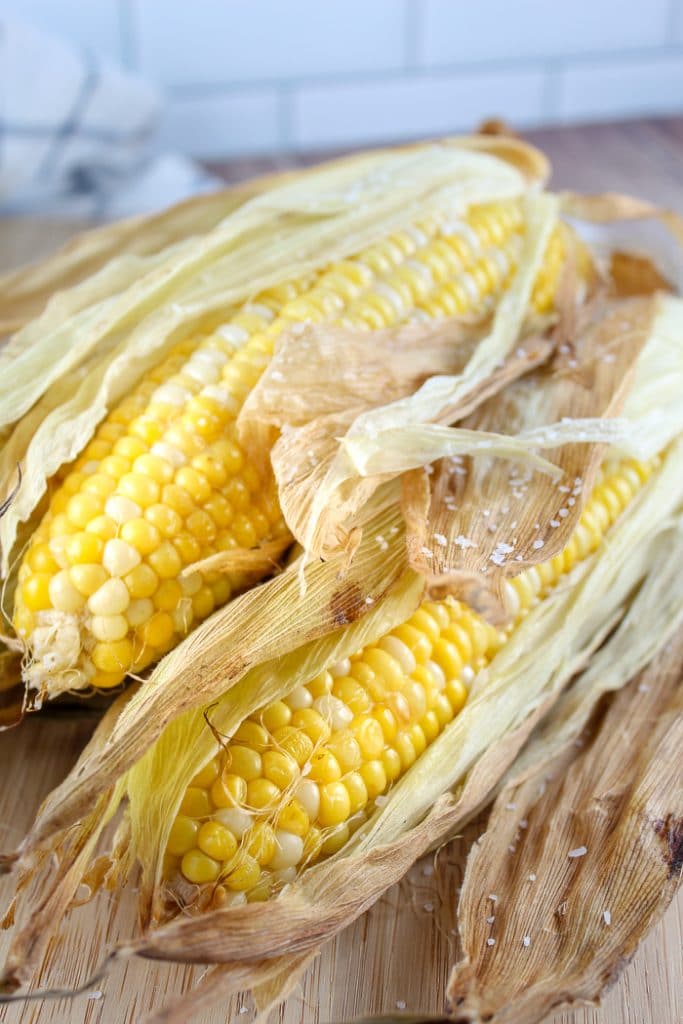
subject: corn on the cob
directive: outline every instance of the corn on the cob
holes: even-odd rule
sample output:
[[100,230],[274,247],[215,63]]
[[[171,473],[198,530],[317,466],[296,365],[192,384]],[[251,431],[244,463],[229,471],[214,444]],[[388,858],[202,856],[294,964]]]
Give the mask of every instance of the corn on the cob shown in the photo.
[[499,632],[465,605],[452,599],[425,603],[405,622],[356,655],[337,664],[245,720],[226,745],[221,747],[188,786],[168,839],[165,868],[168,876],[180,874],[188,882],[207,887],[214,904],[241,898],[265,899],[305,866],[340,849],[390,787],[461,710],[476,672],[487,664],[518,622],[578,563],[597,550],[606,532],[654,470],[657,460],[642,464],[631,461],[606,463],[569,542],[560,554],[504,583],[511,625]]
[[[236,437],[234,419],[270,359],[275,341],[284,328],[297,322],[329,320],[349,326],[376,329],[411,318],[485,314],[505,287],[516,261],[524,226],[520,204],[512,201],[471,208],[466,220],[455,222],[433,216],[321,271],[314,282],[296,281],[265,291],[223,326],[204,337],[183,341],[112,411],[78,459],[64,471],[20,567],[13,624],[27,646],[25,677],[31,686],[49,693],[55,681],[58,689],[109,688],[160,657],[244,583],[239,575],[180,573],[199,558],[286,534],[272,480],[264,482],[247,462]],[[536,282],[533,301],[537,311],[550,309],[564,251],[564,235],[558,230],[549,248],[547,264]]]

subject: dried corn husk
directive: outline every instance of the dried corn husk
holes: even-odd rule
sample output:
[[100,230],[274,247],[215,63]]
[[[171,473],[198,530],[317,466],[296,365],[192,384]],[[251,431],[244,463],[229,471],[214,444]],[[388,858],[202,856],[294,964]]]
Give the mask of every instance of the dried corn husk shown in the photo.
[[[618,684],[605,657],[579,678],[583,693],[568,692],[513,770],[493,808],[485,834],[469,854],[459,907],[459,929],[466,957],[452,970],[447,993],[449,1011],[458,1019],[533,1024],[563,1006],[593,1001],[610,985],[669,902],[680,883],[681,833],[683,810],[680,752],[683,741],[683,635],[680,631],[665,649],[611,704],[605,713],[596,713],[577,746],[575,741],[601,690]],[[630,631],[620,631],[622,644],[637,635],[632,623]],[[567,704],[582,708],[578,719]]]
[[[680,624],[683,613],[683,581],[676,567],[683,550],[683,443],[678,442],[610,533],[607,548],[575,568],[570,581],[533,610],[492,663],[485,677],[476,679],[468,705],[389,794],[386,804],[338,855],[304,872],[299,880],[268,904],[248,904],[154,926],[155,917],[166,906],[153,886],[168,825],[185,783],[201,764],[201,754],[187,753],[188,739],[209,745],[193,730],[202,712],[191,712],[174,719],[148,753],[122,778],[116,774],[116,746],[129,731],[129,742],[142,750],[146,739],[136,734],[135,718],[146,697],[146,688],[134,695],[96,751],[87,752],[56,800],[53,794],[24,849],[24,866],[30,866],[30,850],[47,849],[88,805],[82,781],[96,793],[116,778],[128,795],[133,849],[144,865],[142,915],[154,925],[142,938],[119,948],[117,956],[137,954],[159,958],[235,964],[311,952],[370,905],[424,851],[444,840],[486,802],[532,729],[628,609],[641,628],[610,637],[604,656],[616,686],[643,665]],[[247,712],[292,687],[299,657],[307,661],[300,678],[314,675],[321,666],[358,647],[415,604],[420,591],[403,579],[384,605],[394,604],[388,617],[381,603],[370,615],[283,658],[281,678],[271,662],[243,677],[250,686],[235,685],[230,701],[211,705],[209,713],[219,729],[227,731]],[[19,931],[4,982],[9,987],[25,978],[36,934],[33,921]],[[73,878],[65,882],[46,880],[49,906],[57,905]],[[91,836],[96,826],[92,814],[68,834]],[[285,576],[246,596],[258,606],[258,596]],[[166,678],[180,702],[188,697],[171,678]],[[371,534],[366,526],[359,554],[367,549]],[[173,756],[185,761],[179,772],[173,765]],[[167,783],[169,756],[173,775]],[[107,765],[106,781],[98,770]],[[203,686],[206,666],[198,674]],[[159,773],[166,764],[163,784]]]
[[[455,320],[373,332],[370,350],[367,332],[315,326],[283,336],[271,365],[246,402],[239,419],[242,438],[254,458],[269,450],[283,513],[291,531],[312,556],[316,552],[326,558],[340,552],[352,553],[353,535],[345,527],[381,482],[390,479],[394,472],[341,480],[348,462],[339,441],[362,414],[413,394],[427,379],[463,371],[481,342],[482,328]],[[553,349],[548,337],[537,336],[529,338],[488,375],[472,384],[448,416],[462,415],[521,375],[543,362]],[[523,458],[533,459],[525,450]]]
[[[188,219],[183,211],[145,220],[150,252],[111,262],[46,306],[42,314],[18,332],[0,358],[0,389],[0,428],[12,428],[0,468],[0,499],[14,486],[16,463],[21,461],[25,476],[0,526],[3,571],[6,576],[19,528],[39,505],[51,476],[83,448],[110,407],[180,338],[225,317],[235,305],[264,288],[301,275],[347,254],[437,208],[458,214],[471,203],[521,195],[539,184],[547,170],[543,161],[521,144],[463,140],[363,155],[285,181],[244,201],[243,193],[226,200],[227,215],[212,225],[220,206],[214,198],[206,200],[204,232],[184,237]],[[79,245],[109,252],[113,228]],[[47,281],[55,281],[55,264],[46,270]],[[157,246],[170,235],[172,242],[165,249]]]
[[[673,395],[683,383],[683,303],[676,298],[637,298],[591,309],[589,322],[570,344],[563,344],[549,363],[508,386],[504,392],[480,406],[456,428],[432,427],[421,431],[420,461],[427,463],[441,457],[433,469],[411,473],[404,478],[404,509],[409,528],[408,540],[411,564],[435,583],[448,583],[449,588],[479,602],[491,602],[502,575],[514,575],[531,564],[550,559],[565,546],[577,522],[608,443],[639,458],[650,458],[683,429],[681,409],[673,407]],[[522,443],[542,449],[559,471],[555,477],[488,457],[487,448],[497,454],[494,438],[504,432]],[[396,449],[396,459],[412,463],[415,452]],[[462,456],[476,453],[478,458],[464,460]]]
[[[430,376],[417,390],[380,405],[376,397],[369,407],[347,407],[343,416],[329,421],[309,415],[305,424],[299,419],[292,424],[301,428],[295,439],[294,455],[305,450],[301,441],[317,441],[315,474],[304,473],[304,484],[285,505],[285,515],[298,540],[312,557],[324,556],[339,549],[348,550],[353,535],[340,530],[340,517],[352,516],[381,481],[400,472],[386,462],[383,455],[387,434],[400,446],[410,443],[410,429],[419,423],[457,419],[471,404],[473,397],[486,390],[493,374],[516,346],[528,306],[531,290],[557,217],[557,204],[553,196],[527,194],[524,199],[527,228],[518,269],[509,288],[497,306],[490,330],[475,347],[465,346],[456,371]],[[285,495],[292,446],[284,440],[275,464],[281,491]],[[272,369],[257,388],[254,404],[258,409],[268,405],[268,395],[261,394],[272,387]],[[341,444],[335,448],[331,441],[342,433]],[[526,354],[519,358],[532,362]]]
[[[337,450],[347,457],[352,488],[374,474],[370,498],[344,536],[333,535],[341,554],[326,564],[307,563],[306,554],[278,578],[232,603],[169,656],[127,703],[114,709],[66,782],[46,800],[29,838],[5,863],[18,860],[22,887],[35,880],[39,895],[26,903],[2,983],[8,990],[25,981],[84,875],[93,887],[125,876],[136,858],[142,865],[141,916],[147,930],[141,939],[118,948],[116,954],[226,963],[225,985],[266,983],[263,1000],[272,1003],[283,990],[285,968],[299,969],[321,944],[370,905],[421,853],[446,839],[487,801],[534,728],[627,612],[639,625],[631,645],[617,631],[604,648],[615,688],[646,662],[680,623],[683,591],[677,564],[682,554],[683,442],[674,440],[659,469],[614,528],[601,553],[576,568],[568,582],[529,615],[513,638],[475,683],[468,706],[391,792],[375,816],[336,857],[307,871],[275,901],[168,921],[168,906],[160,879],[161,857],[182,790],[209,752],[213,737],[204,720],[226,734],[249,712],[389,629],[416,607],[424,581],[407,567],[396,481],[377,486],[390,471],[373,463],[373,446],[354,435]],[[418,434],[428,406],[412,400],[426,388],[454,420],[490,393],[498,359],[511,352],[522,329],[534,261],[557,211],[542,196],[535,204],[538,219],[506,310],[510,320],[497,319],[454,379],[434,378],[399,403],[398,420],[390,409],[366,408],[354,422],[396,423],[404,442]],[[653,402],[629,405],[627,397],[620,418],[607,423],[597,419],[568,424],[558,442],[629,443],[635,434],[633,423],[648,422]],[[533,434],[492,438],[475,431],[463,441],[477,452],[483,442],[499,442],[501,454],[533,461],[553,440],[545,423]],[[204,294],[199,285],[175,324],[182,330],[235,299]],[[318,211],[293,187],[285,216],[295,217],[307,201],[309,214],[326,222],[354,215],[338,208],[338,196]],[[110,862],[95,859],[96,841],[125,798],[128,802]],[[125,355],[122,340],[113,332],[100,364],[94,346],[84,382],[109,373],[113,351]],[[238,211],[255,235],[283,213],[264,202]],[[211,265],[225,271],[230,255],[254,256],[233,223],[232,249]],[[151,321],[148,355],[164,346],[173,327]],[[373,232],[405,215],[406,196],[401,209],[376,211]],[[589,671],[579,677],[592,700],[601,687],[590,681]],[[642,395],[657,384],[649,366],[641,379]],[[187,246],[186,267],[201,265],[203,255]],[[379,532],[391,541],[379,560],[374,542]],[[46,853],[59,850],[59,871],[47,868]],[[425,205],[441,190],[440,179],[426,188]],[[371,237],[370,224],[355,224],[356,237]],[[151,301],[159,280],[134,301]],[[298,632],[292,630],[292,602],[299,610]],[[278,969],[266,982],[264,958]],[[307,585],[299,598],[299,573]],[[681,429],[668,427],[667,441]],[[619,394],[620,378],[609,395]],[[639,308],[652,310],[648,299]]]

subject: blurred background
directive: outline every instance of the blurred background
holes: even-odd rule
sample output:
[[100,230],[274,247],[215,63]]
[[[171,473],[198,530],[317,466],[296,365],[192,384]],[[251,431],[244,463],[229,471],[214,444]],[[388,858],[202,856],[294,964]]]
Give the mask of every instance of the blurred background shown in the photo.
[[[683,112],[683,0],[574,0],[570,3],[528,0],[169,0],[0,0],[0,21],[16,16],[60,37],[83,61],[118,65],[143,91],[123,93],[105,108],[110,121],[125,117],[140,135],[148,133],[146,152],[166,152],[206,162],[226,177],[240,177],[272,156],[274,165],[299,161],[301,155],[472,129],[487,117],[503,118],[518,131],[547,126],[671,115]],[[38,59],[26,77],[43,80],[49,62]],[[60,87],[58,77],[41,100],[49,108]],[[42,125],[43,107],[28,115],[31,128]],[[176,193],[203,187],[202,181],[186,179]],[[65,108],[73,119],[78,92]],[[105,131],[109,124],[103,113],[96,127]],[[158,195],[177,197],[161,188]]]

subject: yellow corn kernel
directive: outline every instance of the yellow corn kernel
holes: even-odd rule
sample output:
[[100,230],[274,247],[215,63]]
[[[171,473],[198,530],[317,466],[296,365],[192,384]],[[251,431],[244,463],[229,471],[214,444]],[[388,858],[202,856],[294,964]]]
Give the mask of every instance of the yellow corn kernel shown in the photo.
[[184,854],[181,864],[181,869],[184,876],[191,882],[198,885],[205,884],[215,881],[219,875],[220,867],[219,863],[198,849],[194,849]]
[[238,865],[229,873],[225,879],[225,885],[229,888],[235,891],[247,891],[255,886],[259,879],[261,871],[261,867],[256,859],[244,853],[240,858]]
[[314,708],[302,708],[293,712],[292,716],[291,723],[295,728],[300,729],[315,743],[323,743],[329,736],[331,731],[330,726],[326,720]]
[[315,751],[310,760],[311,769],[307,777],[313,781],[325,784],[337,781],[341,778],[342,772],[339,763],[334,755],[324,748]]
[[131,598],[136,599],[151,597],[155,592],[159,585],[159,579],[157,575],[151,567],[145,563],[141,563],[124,576],[124,582],[128,589]]
[[171,828],[167,844],[167,852],[175,856],[182,856],[197,846],[197,838],[200,828],[199,822],[183,814],[179,814],[176,818]]
[[274,730],[272,734],[272,739],[276,747],[292,757],[299,767],[303,767],[312,755],[314,747],[313,741],[306,733],[292,726],[286,725]]
[[367,762],[361,766],[360,772],[367,790],[369,799],[375,799],[375,797],[383,793],[387,786],[387,777],[383,759],[374,759]]
[[358,743],[363,759],[367,760],[378,757],[384,748],[384,737],[381,726],[372,716],[359,716],[352,722],[351,729]]
[[154,525],[143,518],[135,518],[124,523],[120,530],[120,537],[139,551],[143,555],[148,555],[158,547],[161,542],[161,535]]
[[131,666],[133,659],[133,649],[131,641],[127,638],[105,643],[97,643],[93,649],[91,655],[93,663],[97,668],[104,672],[113,673],[120,672],[125,673]]
[[202,788],[190,786],[186,791],[180,806],[180,812],[190,817],[195,818],[207,817],[212,812],[212,806],[209,794]]
[[296,760],[288,754],[281,750],[270,750],[265,752],[262,757],[263,773],[264,777],[273,783],[282,791],[294,783],[299,776],[299,767]]
[[220,770],[218,762],[216,758],[212,758],[192,779],[191,785],[202,788],[206,788],[210,787],[218,775]]
[[343,778],[343,784],[347,791],[349,799],[350,815],[354,814],[365,807],[369,798],[368,790],[362,775],[360,771],[351,771]]
[[247,720],[240,725],[232,737],[233,742],[245,746],[262,753],[269,748],[271,740],[267,729],[260,725],[252,721]]
[[182,590],[180,585],[176,580],[170,579],[165,579],[159,585],[154,595],[154,605],[159,611],[170,612],[174,611],[177,607],[182,597]]
[[277,818],[277,827],[305,839],[310,827],[310,818],[303,806],[298,800],[294,799],[284,806],[279,812]]
[[225,825],[215,821],[207,821],[200,826],[197,838],[197,845],[201,851],[209,857],[217,861],[226,861],[233,857],[237,850],[237,841],[234,835]]
[[351,805],[349,793],[343,782],[338,781],[324,783],[320,787],[320,808],[318,818],[319,823],[324,827],[339,825],[348,819]]
[[211,799],[218,808],[236,807],[247,802],[247,783],[244,778],[238,775],[224,772],[213,783],[211,787]]
[[236,745],[231,744],[228,749],[227,758],[227,766],[230,773],[238,775],[248,782],[258,778],[262,775],[262,762],[260,754],[257,751],[244,746]]
[[354,770],[360,766],[363,756],[358,740],[350,730],[340,730],[332,733],[326,744],[326,749],[335,756],[343,773]]
[[259,821],[253,825],[244,837],[244,848],[247,854],[261,866],[267,865],[271,862],[276,851],[276,839],[275,832],[271,825],[264,821]]
[[50,575],[46,573],[36,573],[27,578],[22,587],[22,597],[25,606],[32,611],[38,611],[46,609],[51,606],[50,597]]
[[66,556],[71,565],[87,563],[97,563],[101,561],[104,550],[104,541],[92,533],[80,532],[67,536],[64,546]]

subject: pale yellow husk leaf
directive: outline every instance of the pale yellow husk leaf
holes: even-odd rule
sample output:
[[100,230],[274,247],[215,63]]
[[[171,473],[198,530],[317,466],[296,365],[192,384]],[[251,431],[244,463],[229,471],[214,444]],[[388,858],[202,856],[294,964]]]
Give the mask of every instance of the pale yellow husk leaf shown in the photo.
[[[0,525],[3,571],[6,575],[19,523],[28,519],[45,492],[47,480],[84,447],[107,412],[175,341],[227,316],[232,307],[265,288],[304,275],[438,209],[458,216],[472,203],[522,196],[531,184],[513,164],[452,141],[405,150],[366,154],[305,174],[251,198],[203,234],[187,237],[146,258],[136,276],[116,261],[97,272],[95,280],[77,285],[78,294],[48,305],[39,320],[19,331],[0,363],[12,371],[0,375],[0,428],[15,424],[34,407],[30,433],[16,430],[0,483],[5,494],[14,482],[15,460],[24,462],[24,481]],[[59,401],[52,395],[37,410],[35,404],[58,382]]]
[[[386,802],[338,855],[303,872],[299,880],[267,905],[252,904],[174,920],[119,950],[120,957],[136,953],[157,958],[232,963],[310,952],[368,907],[424,851],[444,840],[487,800],[533,727],[630,606],[641,627],[626,644],[618,633],[609,643],[608,663],[623,681],[640,668],[674,629],[683,609],[683,580],[676,567],[683,552],[683,442],[678,441],[611,531],[598,552],[575,569],[565,583],[531,611],[485,672],[475,680],[467,706],[389,793]],[[123,783],[129,795],[134,852],[142,861],[148,881],[156,872],[168,822],[183,786],[210,751],[212,736],[200,739],[191,722],[199,723],[201,712],[191,712],[174,720]],[[380,632],[381,606],[350,626],[307,646],[298,670],[296,650],[279,664],[263,665],[233,687],[232,700],[210,707],[211,720],[227,730],[244,714],[266,700],[285,693],[292,685]],[[15,939],[13,971],[5,976],[5,983],[19,979],[28,957],[30,925]],[[406,615],[405,576],[395,604],[381,627]],[[145,917],[159,905],[144,892],[142,910]],[[94,756],[112,766],[108,740]],[[188,738],[197,737],[197,755],[184,753]],[[119,716],[113,733],[130,707],[145,694],[141,690]],[[419,585],[406,604],[411,608],[419,598]],[[185,760],[179,774],[174,767],[173,757]],[[61,792],[81,784],[75,776]],[[637,587],[648,578],[650,589]],[[39,837],[50,840],[51,828]]]

